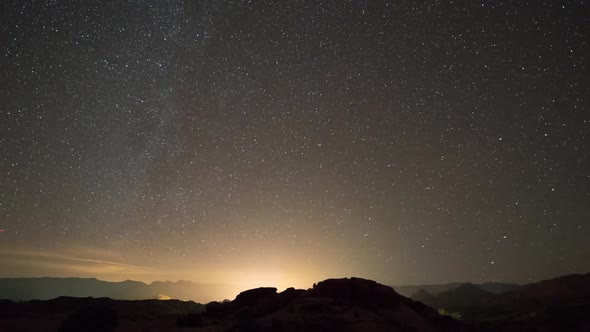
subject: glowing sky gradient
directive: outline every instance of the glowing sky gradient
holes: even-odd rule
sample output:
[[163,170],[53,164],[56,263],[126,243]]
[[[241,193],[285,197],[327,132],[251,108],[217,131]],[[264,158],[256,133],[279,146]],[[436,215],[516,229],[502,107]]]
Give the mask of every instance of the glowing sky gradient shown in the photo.
[[1,35],[0,145],[0,276],[89,276],[107,280],[187,280],[230,283],[244,288],[263,285],[307,287],[327,277],[359,276],[390,284],[413,284],[458,281],[529,281],[575,272],[588,272],[590,257],[590,132],[587,13],[582,2],[502,3],[495,1],[463,1],[417,4],[413,1],[104,1],[93,5],[76,2],[12,1],[3,4]]

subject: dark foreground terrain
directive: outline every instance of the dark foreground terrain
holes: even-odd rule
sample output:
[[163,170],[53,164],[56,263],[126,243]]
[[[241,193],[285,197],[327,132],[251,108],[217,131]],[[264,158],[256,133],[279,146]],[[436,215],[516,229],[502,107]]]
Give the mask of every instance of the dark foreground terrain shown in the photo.
[[453,316],[477,328],[476,330],[497,331],[590,331],[590,274],[574,274],[522,286],[500,293],[487,291],[478,285],[465,283],[437,294],[432,294],[424,290],[417,291],[412,298]]
[[470,284],[459,284],[441,293],[431,294],[424,290],[417,291],[413,299],[398,294],[393,288],[360,278],[324,280],[308,290],[298,290],[291,288],[279,293],[275,288],[257,288],[240,293],[233,301],[213,302],[203,305],[189,301],[167,300],[143,300],[131,301],[102,298],[82,298],[62,297],[45,301],[34,300],[23,302],[0,300],[0,331],[136,331],[140,332],[157,331],[434,331],[590,331],[590,274],[569,276],[514,288],[502,293],[492,293]]

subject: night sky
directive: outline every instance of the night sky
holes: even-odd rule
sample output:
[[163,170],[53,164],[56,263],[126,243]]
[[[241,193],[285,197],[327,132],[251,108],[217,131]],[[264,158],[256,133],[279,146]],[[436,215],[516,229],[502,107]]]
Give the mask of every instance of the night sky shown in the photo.
[[413,284],[458,281],[495,281],[528,282],[575,272],[590,272],[590,138],[589,5],[581,1],[427,1],[424,5],[410,1],[159,1],[103,1],[92,4],[76,1],[4,1],[1,6],[0,53],[0,277],[31,276],[81,276],[112,280],[186,280],[229,283],[241,286],[310,287],[312,283],[329,277],[360,276],[388,284]]

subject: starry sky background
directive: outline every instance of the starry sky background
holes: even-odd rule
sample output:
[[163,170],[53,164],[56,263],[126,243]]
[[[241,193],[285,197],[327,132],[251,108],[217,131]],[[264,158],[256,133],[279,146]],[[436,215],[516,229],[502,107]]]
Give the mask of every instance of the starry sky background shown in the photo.
[[389,284],[413,284],[458,281],[532,281],[569,273],[590,271],[590,150],[588,4],[581,1],[526,2],[478,1],[319,1],[100,1],[100,5],[74,1],[4,1],[1,6],[0,230],[0,276],[91,276],[109,280],[145,280],[181,279],[205,282],[225,282],[244,286],[269,285],[305,287],[327,277],[361,276]]

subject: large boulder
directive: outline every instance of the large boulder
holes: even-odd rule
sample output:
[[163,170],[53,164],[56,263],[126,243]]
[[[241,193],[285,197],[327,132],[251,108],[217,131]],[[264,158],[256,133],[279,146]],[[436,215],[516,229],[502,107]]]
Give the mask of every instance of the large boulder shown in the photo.
[[271,287],[260,287],[262,288],[251,289],[243,292],[239,294],[233,302],[238,305],[257,305],[263,302],[267,302],[277,297],[277,288]]
[[397,306],[402,301],[403,297],[396,292],[391,287],[380,284],[374,281],[352,277],[354,278],[328,279],[317,284],[309,292],[309,296],[314,297],[330,298],[336,301],[353,304],[362,307],[371,307],[388,308]]

